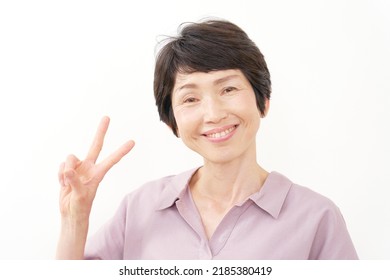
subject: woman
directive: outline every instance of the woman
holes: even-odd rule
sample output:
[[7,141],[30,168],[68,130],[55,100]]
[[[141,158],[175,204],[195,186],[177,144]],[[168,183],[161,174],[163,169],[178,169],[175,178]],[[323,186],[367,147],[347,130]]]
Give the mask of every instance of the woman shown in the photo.
[[85,160],[81,161],[72,155],[60,166],[59,179],[62,186],[60,199],[62,226],[56,257],[63,259],[295,259],[356,259],[357,255],[340,212],[330,200],[306,188],[297,185],[277,172],[268,172],[258,164],[256,156],[256,136],[262,119],[268,113],[271,88],[270,75],[263,56],[257,47],[240,28],[230,22],[215,20],[185,25],[178,36],[172,39],[161,49],[156,62],[154,88],[155,97],[160,117],[188,147],[202,156],[204,160],[203,166],[179,174],[150,182],[126,196],[113,218],[87,242],[89,214],[99,184],[108,170],[133,148],[135,142],[129,141],[101,163],[96,164],[109,123],[107,116],[102,120],[93,143]]

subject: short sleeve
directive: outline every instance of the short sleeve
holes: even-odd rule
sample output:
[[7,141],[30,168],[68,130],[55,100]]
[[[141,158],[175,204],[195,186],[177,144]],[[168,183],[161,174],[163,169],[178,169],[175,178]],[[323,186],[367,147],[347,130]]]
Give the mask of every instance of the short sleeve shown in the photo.
[[336,205],[332,204],[329,208],[325,210],[321,219],[319,222],[317,230],[310,253],[309,259],[336,260],[352,260],[359,259],[347,229],[345,221],[339,209]]
[[121,203],[118,209],[112,218],[94,234],[89,238],[88,238],[86,246],[84,255],[85,259],[91,259],[118,260],[123,259],[123,253],[125,230],[127,206],[127,199],[125,198]]

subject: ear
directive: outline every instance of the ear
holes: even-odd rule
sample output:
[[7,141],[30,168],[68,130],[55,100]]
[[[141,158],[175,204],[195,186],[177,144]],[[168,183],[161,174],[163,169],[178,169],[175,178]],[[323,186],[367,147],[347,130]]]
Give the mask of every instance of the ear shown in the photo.
[[268,99],[265,100],[265,104],[264,113],[262,114],[260,113],[262,118],[266,117],[268,113],[270,105],[270,100]]

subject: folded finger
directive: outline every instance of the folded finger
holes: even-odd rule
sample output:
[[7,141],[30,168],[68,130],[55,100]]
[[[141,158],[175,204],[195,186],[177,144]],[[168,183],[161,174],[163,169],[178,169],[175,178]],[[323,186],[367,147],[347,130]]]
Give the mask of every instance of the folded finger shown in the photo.
[[69,170],[75,170],[77,168],[80,161],[75,155],[71,154],[67,156],[64,166],[64,172],[67,172]]
[[58,178],[59,182],[62,187],[65,187],[64,180],[64,176],[65,162],[62,162],[59,167],[58,174]]
[[80,189],[81,185],[82,185],[80,179],[77,174],[75,170],[71,169],[70,169],[64,172],[64,185],[71,188],[76,191]]

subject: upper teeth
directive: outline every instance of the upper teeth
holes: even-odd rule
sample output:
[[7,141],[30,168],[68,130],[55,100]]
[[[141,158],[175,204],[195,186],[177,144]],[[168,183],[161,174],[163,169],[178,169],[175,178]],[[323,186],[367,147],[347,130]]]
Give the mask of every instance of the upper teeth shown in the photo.
[[207,134],[207,137],[214,138],[219,138],[223,137],[228,134],[232,131],[233,131],[235,127],[233,127],[235,126],[231,127],[221,132],[214,133],[210,134]]

